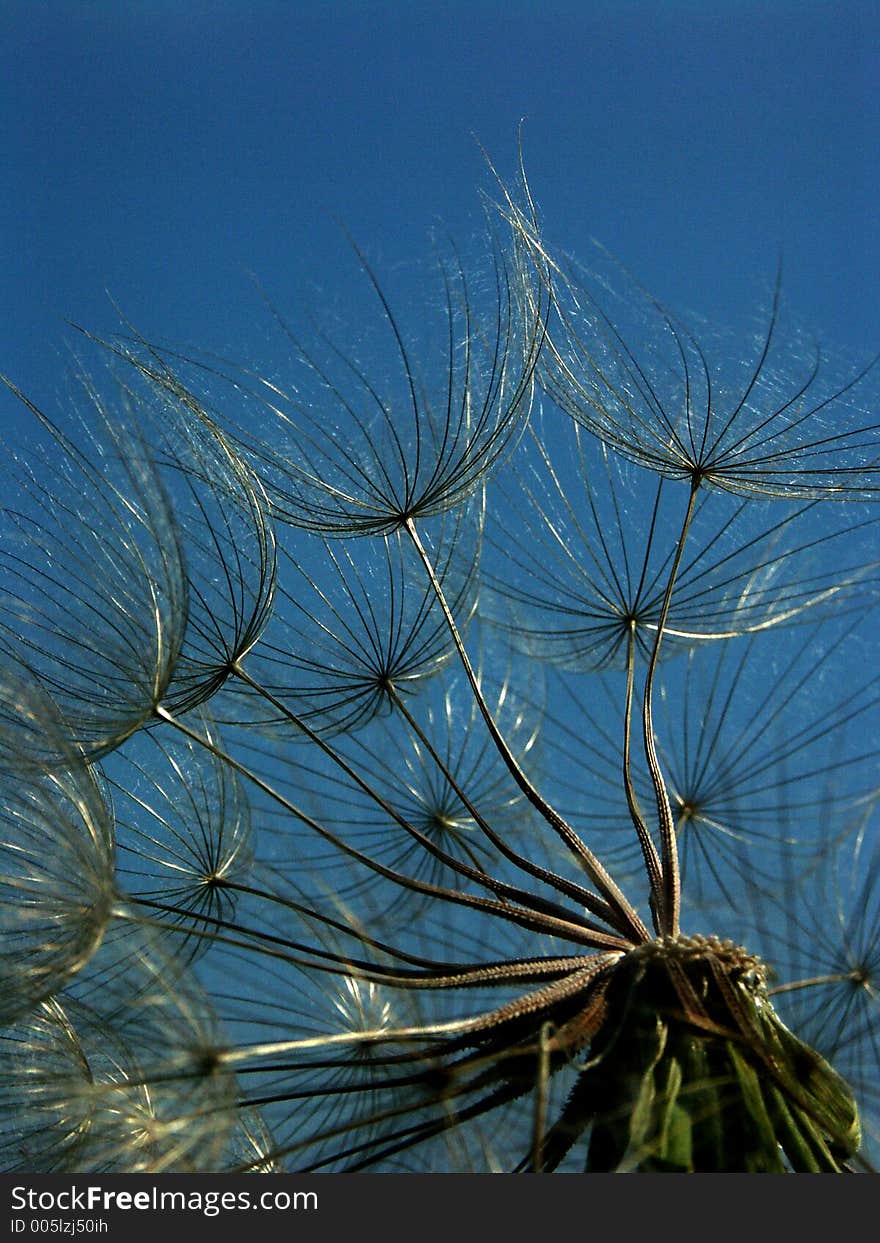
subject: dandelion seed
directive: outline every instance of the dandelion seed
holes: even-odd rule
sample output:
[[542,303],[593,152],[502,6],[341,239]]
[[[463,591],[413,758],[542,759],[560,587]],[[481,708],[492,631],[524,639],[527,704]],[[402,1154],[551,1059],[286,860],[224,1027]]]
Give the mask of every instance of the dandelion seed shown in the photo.
[[[282,551],[285,584],[276,595],[273,623],[247,667],[248,673],[313,728],[330,735],[357,730],[377,716],[392,713],[396,696],[413,697],[450,662],[455,652],[430,590],[415,577],[411,554],[399,533],[351,545],[308,538],[298,531],[295,545]],[[439,535],[440,574],[465,625],[475,608],[480,519],[459,513],[441,521]],[[258,720],[283,721],[277,712],[269,711],[251,694],[250,710]]]
[[[570,430],[546,422],[543,436],[552,453],[540,443],[534,421],[529,429],[535,440],[532,470],[512,478],[488,510],[495,519],[487,533],[491,555],[483,575],[498,595],[515,606],[512,621],[496,617],[533,656],[579,671],[625,666],[629,633],[633,627],[640,658],[649,659],[655,638],[672,555],[682,516],[674,489],[631,467],[576,426]],[[877,585],[871,541],[876,538],[873,516],[836,509],[842,520],[831,522],[826,510],[819,516],[815,505],[772,507],[707,495],[702,498],[692,523],[691,542],[679,572],[664,631],[664,654],[826,614],[864,607]]]
[[[876,499],[880,469],[880,427],[872,413],[876,389],[876,358],[849,372],[837,366],[785,325],[779,271],[766,324],[746,355],[737,345],[701,344],[698,337],[600,251],[605,268],[600,276],[581,276],[550,256],[526,215],[509,202],[507,214],[525,254],[551,287],[556,318],[549,326],[538,381],[556,403],[576,421],[627,458],[665,476],[743,496],[801,500]],[[534,282],[530,272],[522,277],[525,290]]]
[[[386,377],[384,364],[361,360],[320,327],[307,344],[275,313],[290,347],[295,378],[286,388],[259,376],[224,371],[207,362],[196,369],[222,383],[218,403],[223,425],[234,432],[267,488],[275,515],[284,521],[332,536],[393,534],[407,518],[422,520],[449,512],[471,496],[499,460],[515,444],[528,418],[533,390],[533,374],[543,334],[543,308],[518,303],[504,259],[496,249],[489,322],[478,312],[470,283],[458,258],[438,264],[441,294],[437,343],[427,358],[420,358],[420,346],[411,341],[367,260],[357,251],[360,266],[375,295],[386,350],[390,350],[397,368]],[[228,409],[237,402],[246,409],[238,418]],[[264,437],[253,432],[258,422],[270,429]]]
[[211,1171],[217,1168],[236,1121],[237,1098],[234,1080],[221,1064],[216,1026],[208,999],[179,963],[170,960],[120,907],[116,913],[125,920],[112,929],[100,951],[55,1000],[63,1008],[89,1069],[86,1084],[79,1079],[67,1089],[85,1100],[89,1119],[87,1138],[75,1161],[77,1171],[144,1173]]
[[[231,884],[248,882],[253,860],[253,841],[249,804],[234,773],[185,738],[161,738],[154,732],[137,738],[105,764],[105,774],[114,799],[118,858],[117,883],[130,903],[142,904],[146,917],[174,924],[174,953],[183,956],[188,929],[199,928],[201,914],[233,920],[237,903]],[[208,942],[196,936],[191,941],[193,955],[202,951]],[[215,728],[202,716],[199,722],[208,737],[217,737]]]
[[91,771],[67,737],[66,725],[56,707],[38,686],[6,675],[0,678],[0,896],[0,1022],[9,1022],[23,1016],[56,991],[87,962],[100,943],[109,920],[114,899],[114,834],[111,812]]
[[95,755],[111,749],[150,720],[154,706],[167,692],[183,643],[189,601],[183,555],[171,505],[154,460],[127,400],[112,410],[87,378],[82,379],[91,414],[81,416],[86,448],[79,448],[7,380],[7,386],[31,410],[42,438],[34,448],[31,462],[17,462],[17,505],[3,507],[5,534],[0,559],[4,590],[0,611],[0,646],[12,660],[37,674],[59,705],[77,741]]
[[[56,696],[77,738],[96,758],[151,721],[159,703],[184,712],[207,700],[225,684],[235,663],[256,644],[271,612],[275,577],[275,541],[260,483],[182,389],[175,392],[176,404],[158,384],[146,396],[120,383],[121,416],[113,414],[90,379],[83,377],[93,417],[82,425],[97,459],[108,458],[102,471],[15,388],[6,382],[34,413],[61,465],[50,473],[67,486],[52,493],[33,475],[23,488],[31,503],[28,510],[6,512],[14,537],[0,562],[10,584],[0,621],[0,643],[16,659],[35,672]],[[149,427],[153,442],[164,446],[164,461],[146,445]]]

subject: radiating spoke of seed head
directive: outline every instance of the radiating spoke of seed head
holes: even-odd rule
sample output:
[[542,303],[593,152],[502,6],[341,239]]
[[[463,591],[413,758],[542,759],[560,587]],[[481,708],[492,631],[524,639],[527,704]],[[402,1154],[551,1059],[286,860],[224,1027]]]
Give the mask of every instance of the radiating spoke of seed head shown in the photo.
[[[517,869],[502,864],[502,854],[530,865],[534,876],[541,853],[542,823],[529,812],[522,795],[496,753],[462,674],[450,674],[428,687],[418,703],[411,707],[395,690],[392,697],[394,713],[365,733],[336,743],[363,783],[347,779],[330,757],[299,755],[295,772],[298,791],[326,827],[395,870],[426,882],[454,885],[456,861],[470,872],[491,874],[497,882],[517,883]],[[500,680],[485,672],[481,680],[521,764],[528,765],[536,745],[540,719],[540,698],[534,670],[524,679],[514,678],[511,666]],[[338,892],[350,897],[351,887],[341,882],[337,856],[318,845],[301,842],[299,850]],[[399,892],[386,898],[388,909],[423,907],[426,896]],[[353,888],[376,888],[376,877],[359,876]]]
[[[208,751],[181,736],[152,731],[138,736],[104,763],[105,776],[114,801],[118,863],[117,886],[131,903],[148,902],[160,905],[168,925],[167,950],[184,959],[188,948],[194,956],[208,946],[207,940],[193,935],[203,915],[227,919],[235,918],[236,896],[230,885],[249,882],[254,847],[250,808],[240,779]],[[217,737],[216,730],[205,716],[196,714],[196,722],[209,739]],[[147,916],[156,908],[146,907]]]
[[343,330],[314,323],[304,334],[296,331],[273,309],[289,353],[285,379],[277,381],[218,362],[177,359],[174,365],[194,367],[202,387],[210,389],[224,427],[234,432],[265,483],[275,514],[284,520],[328,535],[370,535],[394,532],[407,518],[422,519],[449,511],[471,496],[522,432],[531,407],[534,369],[543,338],[546,303],[540,288],[526,301],[512,282],[506,258],[495,245],[488,293],[476,290],[457,255],[438,259],[438,305],[430,295],[405,324],[366,258],[355,248],[365,280],[372,291],[378,330],[364,342],[360,327]]
[[56,707],[38,685],[4,674],[0,679],[0,951],[0,1020],[7,1022],[32,1010],[35,1004],[59,989],[69,977],[83,968],[102,940],[114,900],[114,831],[111,811],[82,755],[67,740],[66,725]]
[[0,1074],[0,1083],[10,1074],[25,1082],[38,1076],[46,1062],[46,1046],[57,1050],[63,1038],[76,1050],[39,1089],[30,1093],[34,1117],[59,1115],[85,1119],[80,1142],[70,1144],[63,1168],[86,1172],[147,1173],[210,1171],[217,1168],[237,1120],[237,1095],[233,1077],[220,1066],[217,1056],[219,1036],[209,1002],[197,984],[134,924],[125,920],[109,932],[99,952],[52,1002],[52,1014],[14,1028],[14,1040],[3,1048],[7,1058]]
[[[415,700],[428,682],[445,669],[455,655],[446,624],[407,540],[398,532],[368,541],[330,541],[299,530],[285,531],[281,546],[282,581],[276,594],[273,622],[246,666],[248,673],[312,727],[326,736],[361,729],[377,717],[393,712],[395,696]],[[476,608],[482,506],[476,503],[432,521],[441,576],[464,627]],[[247,710],[256,721],[278,721],[278,714],[249,694]]]
[[[681,519],[681,495],[676,488],[627,463],[578,427],[568,428],[548,416],[539,434],[534,418],[512,471],[492,485],[483,574],[497,596],[511,605],[511,616],[494,609],[495,620],[511,632],[526,652],[574,671],[624,667],[631,626],[641,658],[650,656]],[[863,607],[877,590],[876,527],[873,506],[853,513],[843,507],[819,510],[816,503],[780,505],[707,493],[699,498],[664,629],[661,658],[704,641],[720,641],[819,615]]]
[[28,460],[11,456],[14,504],[7,501],[2,510],[4,535],[0,557],[0,649],[8,661],[33,669],[58,702],[77,741],[95,755],[110,749],[150,719],[154,705],[163,698],[177,665],[187,620],[188,590],[178,526],[152,451],[124,392],[111,404],[87,377],[81,377],[86,403],[79,420],[79,444],[75,442],[10,383],[6,385],[34,414],[33,442]]
[[767,896],[756,912],[763,951],[774,968],[771,991],[775,1005],[787,1023],[828,1059],[852,1085],[860,1102],[864,1156],[875,1168],[880,1160],[880,857],[875,830],[878,804],[875,798],[844,818],[849,832],[806,873],[790,868],[781,912]]
[[0,1031],[0,1115],[5,1119],[0,1139],[0,1164],[6,1172],[26,1171],[33,1174],[62,1173],[78,1168],[88,1141],[92,1110],[90,1071],[87,1058],[74,1028],[59,1002],[49,999]]
[[836,362],[787,321],[779,268],[769,309],[745,348],[738,342],[721,340],[719,334],[692,330],[643,289],[615,259],[597,246],[589,272],[553,253],[542,238],[531,209],[524,210],[508,193],[502,209],[519,247],[521,280],[526,299],[537,278],[552,292],[553,308],[538,374],[540,385],[572,418],[624,456],[665,476],[748,496],[795,499],[876,499],[880,490],[880,426],[876,414],[878,376],[875,357],[850,367]]

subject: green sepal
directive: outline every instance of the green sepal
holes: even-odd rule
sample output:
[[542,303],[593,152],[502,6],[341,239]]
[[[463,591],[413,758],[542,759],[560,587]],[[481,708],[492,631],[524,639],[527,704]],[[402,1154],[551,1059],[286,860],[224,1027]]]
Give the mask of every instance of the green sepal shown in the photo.
[[775,1128],[764,1099],[760,1077],[752,1065],[743,1057],[733,1041],[726,1041],[727,1052],[740,1089],[740,1103],[739,1120],[742,1127],[743,1148],[740,1158],[740,1167],[744,1172],[757,1173],[785,1173],[785,1168]]

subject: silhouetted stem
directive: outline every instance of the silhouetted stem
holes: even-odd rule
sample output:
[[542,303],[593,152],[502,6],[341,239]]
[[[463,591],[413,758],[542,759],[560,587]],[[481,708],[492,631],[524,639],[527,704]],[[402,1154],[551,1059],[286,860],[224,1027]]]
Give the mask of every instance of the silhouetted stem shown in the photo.
[[650,935],[637,913],[601,863],[566,822],[540,794],[521,768],[496,723],[482,693],[481,687],[429,556],[411,519],[405,519],[404,525],[423,564],[445,619],[480,712],[495,746],[518,787],[577,859],[609,904],[608,921],[638,943],[649,941]]
[[657,852],[638,802],[631,776],[631,731],[635,652],[635,621],[631,621],[627,638],[627,680],[625,709],[623,774],[625,791],[630,815],[637,832],[650,885],[652,920],[656,933],[661,933],[661,920],[660,913],[663,903],[663,872]]
[[674,936],[679,934],[680,892],[680,873],[676,833],[668,795],[657,755],[654,735],[652,713],[653,686],[664,629],[699,489],[699,480],[693,480],[690,495],[666,589],[646,679],[643,709],[643,724],[645,753],[655,794],[659,823],[663,877],[662,902],[659,914],[662,934]]
[[[236,663],[234,673],[264,698],[317,746],[406,833],[415,840],[431,855],[459,875],[477,882],[503,901],[508,899],[569,921],[573,914],[559,904],[491,877],[480,865],[470,866],[443,850],[424,833],[413,826],[389,803],[325,740],[270,692],[261,686]],[[577,890],[576,899],[607,919],[605,906],[586,891]],[[585,919],[582,924],[597,934],[603,944],[619,944],[619,938],[611,936],[606,930]],[[548,873],[540,877],[552,884],[557,879]]]
[[532,1170],[536,1173],[544,1173],[544,1143],[545,1139],[548,1098],[548,1086],[550,1071],[550,1039],[553,1029],[551,1023],[545,1023],[540,1030],[537,1071],[536,1075],[532,1153]]
[[389,692],[392,700],[458,797],[469,814],[493,846],[506,858],[516,866],[530,875],[548,884],[584,906],[593,913],[608,919],[609,910],[608,905],[584,887],[533,862],[516,851],[497,833],[493,830],[456,781],[449,768],[410,712],[400,694],[392,687]]
[[805,988],[844,982],[861,983],[872,996],[876,994],[862,978],[858,971],[848,971],[821,975],[797,980],[774,986],[767,989],[768,995],[775,995],[799,990]]
[[[582,916],[567,912],[563,915],[548,913],[547,908],[552,905],[534,895],[524,895],[532,905],[528,908],[491,900],[415,879],[388,867],[346,842],[288,799],[246,766],[236,760],[215,743],[191,729],[161,705],[157,705],[154,714],[200,745],[254,784],[287,811],[344,854],[362,864],[372,871],[413,892],[429,895],[444,901],[493,914],[529,930],[555,935],[595,948],[626,948],[620,937],[594,930]],[[513,889],[498,882],[497,888],[502,891]]]

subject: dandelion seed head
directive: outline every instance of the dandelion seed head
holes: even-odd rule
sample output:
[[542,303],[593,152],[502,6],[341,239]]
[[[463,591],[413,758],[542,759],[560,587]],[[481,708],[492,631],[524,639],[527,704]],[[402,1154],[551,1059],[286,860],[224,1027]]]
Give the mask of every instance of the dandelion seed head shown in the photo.
[[355,248],[376,331],[333,324],[326,306],[295,328],[270,306],[286,355],[270,372],[128,336],[112,344],[114,401],[86,382],[88,422],[77,444],[26,399],[47,453],[15,460],[16,488],[1,558],[0,646],[14,672],[0,694],[0,780],[5,781],[2,905],[12,936],[0,1037],[0,1104],[15,1120],[0,1149],[8,1166],[54,1172],[338,1171],[841,1172],[869,1166],[879,1148],[876,664],[875,369],[846,370],[791,329],[778,280],[763,330],[730,342],[674,317],[603,253],[597,278],[550,251],[523,170],[516,196],[499,181],[504,237],[491,240],[488,286],[450,247],[437,267],[439,294],[409,314]]

